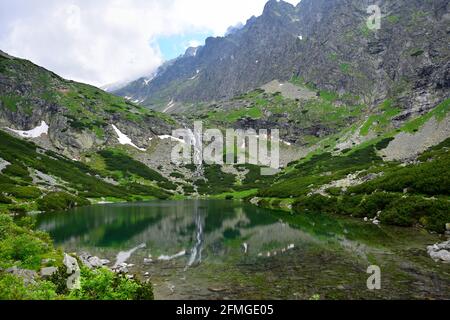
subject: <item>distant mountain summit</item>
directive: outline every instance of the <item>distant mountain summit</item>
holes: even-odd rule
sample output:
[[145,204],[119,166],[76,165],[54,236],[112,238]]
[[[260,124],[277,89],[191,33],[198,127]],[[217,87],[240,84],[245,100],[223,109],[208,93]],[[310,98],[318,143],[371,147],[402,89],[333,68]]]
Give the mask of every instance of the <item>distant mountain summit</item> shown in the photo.
[[372,3],[358,0],[302,0],[297,6],[281,1],[272,0],[267,3],[261,16],[250,18],[242,28],[233,28],[225,37],[207,38],[204,47],[189,48],[186,54],[163,65],[151,81],[138,80],[114,92],[142,104],[162,110],[170,102],[196,102],[228,99],[236,95],[259,87],[275,79],[285,81],[295,77],[317,88],[358,96],[365,104],[374,105],[387,98],[394,98],[406,109],[427,111],[448,95],[450,84],[449,44],[450,40],[450,4],[447,0],[419,1],[402,0],[394,1],[384,1],[379,5],[382,13],[380,30],[370,30],[366,23],[371,14],[366,11]]

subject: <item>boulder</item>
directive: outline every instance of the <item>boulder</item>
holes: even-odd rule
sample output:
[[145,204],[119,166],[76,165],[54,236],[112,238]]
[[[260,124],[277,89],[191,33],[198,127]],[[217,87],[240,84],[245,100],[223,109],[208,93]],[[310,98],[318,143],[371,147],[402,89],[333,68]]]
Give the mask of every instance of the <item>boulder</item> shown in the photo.
[[128,264],[126,263],[122,263],[115,266],[114,266],[112,270],[117,273],[122,274],[127,274],[129,272],[128,268]]
[[86,253],[82,253],[79,257],[84,266],[85,266],[90,269],[99,268],[100,268],[110,263],[110,261],[106,259],[100,259],[99,257],[95,256],[90,256],[92,255]]
[[41,269],[40,274],[42,278],[47,279],[49,278],[58,271],[58,268],[54,267],[46,267]]
[[15,276],[22,278],[25,284],[34,284],[36,283],[36,279],[38,276],[37,272],[33,271],[34,270],[21,269],[15,266],[13,267],[5,270],[6,273],[9,273]]
[[68,275],[69,274],[73,274],[75,272],[80,270],[77,260],[73,257],[67,254],[64,254],[63,264],[66,266]]
[[427,247],[427,251],[431,258],[437,262],[441,261],[444,262],[450,263],[450,240],[439,244],[435,244]]
[[446,250],[443,250],[439,251],[434,251],[430,253],[430,257],[437,262],[439,261],[448,262],[450,263],[450,252]]

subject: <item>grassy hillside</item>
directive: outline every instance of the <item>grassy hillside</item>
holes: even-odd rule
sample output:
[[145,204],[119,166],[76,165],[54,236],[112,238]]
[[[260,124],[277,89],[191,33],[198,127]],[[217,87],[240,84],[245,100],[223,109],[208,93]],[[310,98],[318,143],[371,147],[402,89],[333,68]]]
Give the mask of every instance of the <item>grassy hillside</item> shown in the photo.
[[[8,163],[0,173],[1,207],[9,211],[20,212],[35,210],[45,211],[49,209],[63,209],[77,205],[83,205],[91,203],[86,199],[114,198],[131,201],[146,198],[167,198],[170,194],[155,185],[142,185],[130,179],[122,183],[110,184],[106,178],[115,176],[113,171],[98,172],[82,163],[70,160],[51,151],[43,150],[31,142],[25,141],[15,138],[4,132],[0,131],[0,138],[3,142],[0,146],[0,158]],[[161,178],[157,175],[150,175],[146,172],[154,173],[146,167],[142,171],[146,173],[145,178],[156,182]],[[130,157],[127,161],[134,161]]]
[[442,233],[445,231],[445,225],[450,219],[450,139],[430,149],[417,158],[417,162],[407,165],[395,162],[383,162],[376,152],[387,144],[389,139],[347,153],[340,156],[333,156],[327,153],[316,155],[292,165],[288,173],[279,177],[276,183],[260,190],[256,196],[267,200],[262,203],[270,206],[279,203],[279,199],[291,198],[294,202],[293,211],[299,214],[324,212],[336,214],[348,215],[361,218],[378,219],[383,223],[408,227],[420,225],[431,231]]

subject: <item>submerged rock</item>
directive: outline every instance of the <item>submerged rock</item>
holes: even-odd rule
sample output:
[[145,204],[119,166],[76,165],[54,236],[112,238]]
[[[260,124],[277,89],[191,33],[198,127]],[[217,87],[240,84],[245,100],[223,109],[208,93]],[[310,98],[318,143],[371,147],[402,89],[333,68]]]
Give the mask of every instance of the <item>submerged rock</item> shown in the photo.
[[448,263],[450,263],[450,240],[440,244],[436,244],[432,246],[427,247],[428,254],[429,254],[431,258],[437,262],[442,261]]
[[126,263],[122,263],[113,267],[112,271],[113,271],[120,274],[127,274],[129,272],[128,267],[133,266]]

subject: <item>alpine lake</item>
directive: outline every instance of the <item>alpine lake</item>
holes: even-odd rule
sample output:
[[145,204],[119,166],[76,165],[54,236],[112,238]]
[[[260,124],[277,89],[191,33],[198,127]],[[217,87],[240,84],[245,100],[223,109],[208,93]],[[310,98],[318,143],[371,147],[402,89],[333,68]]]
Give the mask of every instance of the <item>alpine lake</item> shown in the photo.
[[[358,299],[450,299],[450,264],[435,263],[427,254],[426,247],[446,239],[419,229],[382,226],[356,219],[319,214],[293,215],[287,212],[263,209],[244,202],[219,200],[183,200],[93,205],[62,212],[55,212],[38,215],[38,228],[47,232],[54,238],[55,246],[67,252],[85,253],[112,261],[110,267],[117,263],[125,262],[130,265],[129,272],[142,280],[150,280],[154,287],[155,298],[160,300],[183,299]],[[368,268],[374,265],[379,266],[381,273],[381,290],[369,290],[367,284],[370,274]]]

